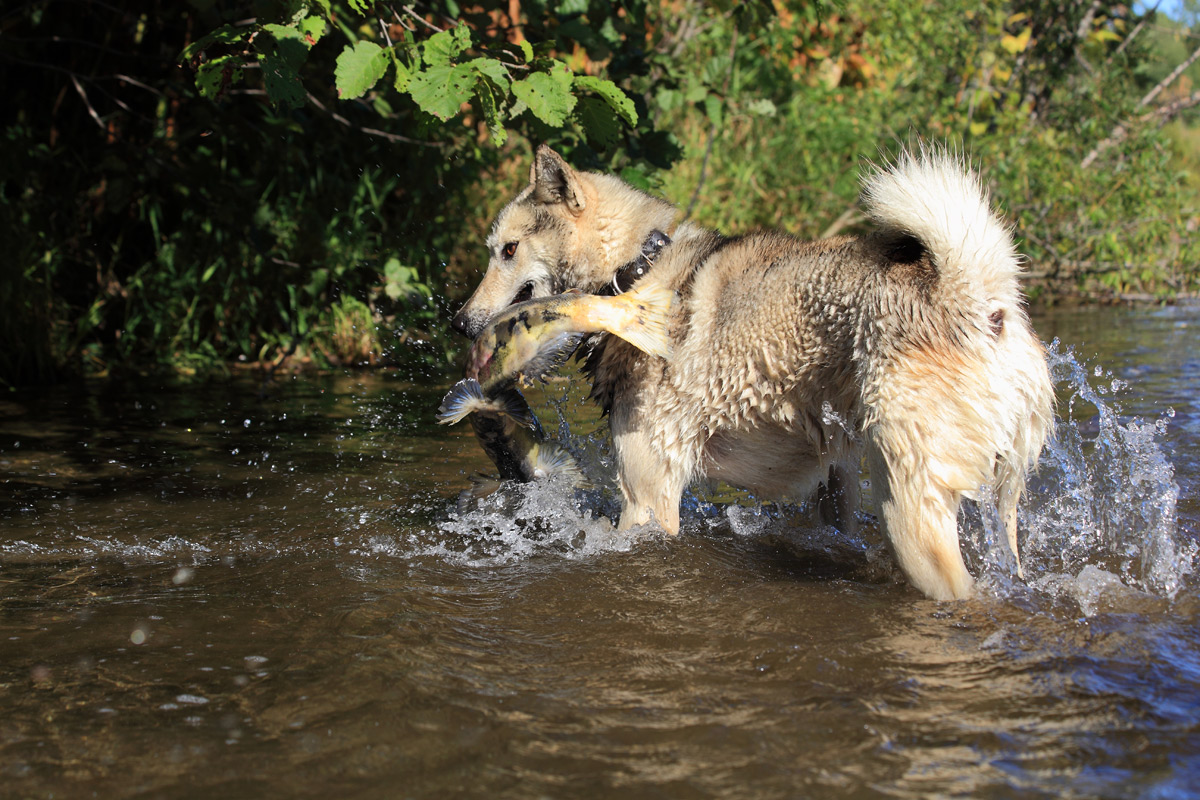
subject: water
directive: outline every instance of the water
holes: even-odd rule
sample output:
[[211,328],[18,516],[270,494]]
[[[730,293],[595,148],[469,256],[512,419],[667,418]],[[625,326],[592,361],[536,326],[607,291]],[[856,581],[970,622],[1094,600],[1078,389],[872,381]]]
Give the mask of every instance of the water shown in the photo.
[[1063,422],[1021,512],[1023,580],[986,508],[963,512],[964,543],[981,589],[969,602],[938,604],[906,587],[868,518],[860,538],[841,537],[812,523],[803,509],[759,505],[736,493],[689,497],[677,541],[649,531],[617,536],[602,516],[617,511],[602,425],[578,398],[578,382],[533,396],[550,429],[558,419],[553,400],[564,395],[572,447],[596,484],[578,495],[556,485],[514,489],[458,510],[455,496],[487,462],[467,431],[432,424],[443,387],[415,386],[393,376],[344,376],[182,388],[148,385],[75,386],[0,400],[0,795],[27,797],[802,797],[1191,797],[1200,792],[1200,598],[1196,576],[1200,477],[1200,310],[1106,310],[1057,312],[1035,321],[1052,350]]

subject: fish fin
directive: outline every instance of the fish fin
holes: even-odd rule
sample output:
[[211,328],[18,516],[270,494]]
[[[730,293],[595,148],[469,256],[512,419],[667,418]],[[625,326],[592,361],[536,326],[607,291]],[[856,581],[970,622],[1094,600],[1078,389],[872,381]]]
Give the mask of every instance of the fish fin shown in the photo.
[[572,455],[563,448],[548,442],[543,442],[538,446],[533,465],[535,477],[548,477],[561,474],[569,476],[576,485],[584,482],[583,475]]
[[514,386],[509,388],[497,394],[493,399],[493,411],[501,416],[506,416],[519,425],[536,430],[538,426],[536,418],[522,394]]
[[468,513],[475,504],[499,490],[503,484],[502,480],[492,476],[477,473],[469,476],[470,487],[461,491],[457,499],[456,507],[459,514]]
[[577,332],[565,332],[555,336],[539,346],[538,352],[522,367],[522,373],[531,377],[541,378],[562,366],[577,349],[585,334]]
[[636,286],[630,291],[613,299],[631,306],[634,314],[633,322],[611,332],[650,355],[670,360],[672,355],[671,328],[671,312],[679,299],[674,290],[664,284],[652,281],[644,286]]
[[453,425],[461,421],[473,412],[492,409],[484,395],[479,381],[474,378],[466,378],[457,382],[445,396],[438,410],[437,420],[439,424]]

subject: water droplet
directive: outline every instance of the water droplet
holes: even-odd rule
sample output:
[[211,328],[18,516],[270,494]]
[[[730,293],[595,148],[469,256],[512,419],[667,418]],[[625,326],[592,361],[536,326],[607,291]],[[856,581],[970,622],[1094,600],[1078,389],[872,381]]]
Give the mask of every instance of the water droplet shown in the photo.
[[175,701],[178,703],[188,705],[203,705],[209,703],[209,699],[205,697],[197,695],[184,693],[176,696]]

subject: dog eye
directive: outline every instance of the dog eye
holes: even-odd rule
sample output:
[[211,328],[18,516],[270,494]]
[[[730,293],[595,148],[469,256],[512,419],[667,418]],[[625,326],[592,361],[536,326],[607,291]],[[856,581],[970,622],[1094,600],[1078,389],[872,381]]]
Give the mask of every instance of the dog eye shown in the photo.
[[507,260],[513,258],[517,249],[518,243],[516,242],[507,242],[502,249],[502,255]]

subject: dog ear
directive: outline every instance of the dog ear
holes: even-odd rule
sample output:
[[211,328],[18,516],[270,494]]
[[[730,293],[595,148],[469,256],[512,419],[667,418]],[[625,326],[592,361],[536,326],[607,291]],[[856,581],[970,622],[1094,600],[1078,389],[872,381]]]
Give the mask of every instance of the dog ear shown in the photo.
[[530,182],[533,187],[532,198],[539,202],[548,204],[563,203],[572,214],[577,215],[583,211],[586,205],[581,183],[578,176],[562,157],[548,146],[543,144],[538,148],[530,174]]

